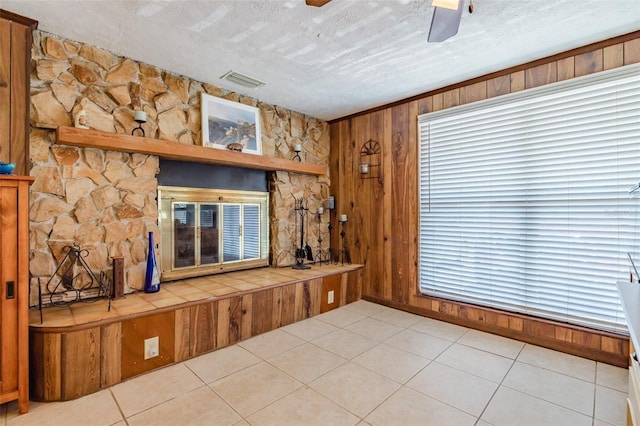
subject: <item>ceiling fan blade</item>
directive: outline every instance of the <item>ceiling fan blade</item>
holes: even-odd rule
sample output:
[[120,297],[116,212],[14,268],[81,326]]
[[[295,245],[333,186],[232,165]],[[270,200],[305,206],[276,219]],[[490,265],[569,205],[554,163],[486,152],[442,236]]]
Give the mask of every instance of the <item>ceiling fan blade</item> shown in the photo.
[[463,5],[465,0],[459,0],[458,7],[456,10],[439,7],[434,7],[431,24],[428,36],[428,42],[441,42],[457,34],[462,15]]
[[332,0],[305,0],[305,3],[310,6],[320,7],[326,4]]

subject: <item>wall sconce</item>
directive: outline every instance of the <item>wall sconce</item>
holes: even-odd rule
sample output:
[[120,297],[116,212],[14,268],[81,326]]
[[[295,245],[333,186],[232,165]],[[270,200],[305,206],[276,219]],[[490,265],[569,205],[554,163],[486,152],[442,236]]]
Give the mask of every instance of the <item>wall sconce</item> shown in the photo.
[[294,150],[295,154],[292,158],[293,161],[297,161],[301,162],[302,160],[300,156],[300,152],[302,151],[302,145],[300,144],[295,144],[294,146]]
[[359,170],[361,179],[377,179],[381,185],[383,181],[381,163],[381,147],[378,142],[370,139],[362,147],[360,151],[360,159]]
[[138,130],[142,133],[142,137],[145,137],[145,132],[143,128],[142,129],[142,124],[146,122],[147,121],[147,117],[146,112],[142,111],[135,111],[134,114],[134,119],[139,125],[139,126],[133,129],[131,133],[133,135]]

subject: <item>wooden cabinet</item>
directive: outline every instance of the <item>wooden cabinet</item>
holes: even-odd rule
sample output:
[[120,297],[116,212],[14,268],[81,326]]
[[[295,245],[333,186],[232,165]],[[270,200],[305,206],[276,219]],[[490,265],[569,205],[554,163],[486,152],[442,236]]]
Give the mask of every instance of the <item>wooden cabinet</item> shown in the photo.
[[28,364],[29,360],[28,341],[29,269],[28,262],[29,238],[28,234],[29,186],[34,180],[30,177],[0,175],[0,404],[18,399],[20,414],[28,411]]

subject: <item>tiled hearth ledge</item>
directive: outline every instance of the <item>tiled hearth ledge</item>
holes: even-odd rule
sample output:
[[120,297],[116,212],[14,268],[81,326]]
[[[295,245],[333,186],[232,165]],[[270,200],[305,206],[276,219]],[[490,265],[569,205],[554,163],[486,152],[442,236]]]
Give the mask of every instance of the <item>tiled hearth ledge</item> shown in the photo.
[[40,323],[39,311],[35,309],[30,310],[30,328],[62,328],[69,327],[76,330],[80,327],[107,323],[155,311],[188,307],[206,302],[232,297],[242,296],[266,289],[279,287],[294,283],[319,279],[332,275],[336,275],[361,269],[363,265],[325,264],[305,270],[295,270],[291,268],[275,268],[267,267],[187,279],[163,283],[158,293],[135,292],[113,300],[108,312],[108,299],[99,299],[85,303],[80,302],[66,307],[57,307],[51,306],[43,308],[43,322]]
[[[112,302],[111,310],[107,311],[108,300],[102,299],[92,303],[77,303],[67,307],[47,307],[43,309],[43,324],[37,309],[30,310],[30,399],[38,401],[55,401],[75,399],[160,367],[176,363],[303,319],[308,318],[359,299],[361,295],[359,271],[364,265],[316,265],[307,270],[268,267],[188,279],[162,284],[159,293],[147,294],[140,292],[127,295]],[[159,336],[159,355],[145,360],[144,341]],[[328,305],[328,295],[332,291],[334,302]]]

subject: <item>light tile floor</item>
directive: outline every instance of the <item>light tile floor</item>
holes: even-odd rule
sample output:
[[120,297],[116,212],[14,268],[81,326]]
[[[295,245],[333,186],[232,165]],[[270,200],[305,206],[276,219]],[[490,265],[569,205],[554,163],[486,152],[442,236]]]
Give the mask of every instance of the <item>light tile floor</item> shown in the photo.
[[77,400],[59,403],[32,403],[28,414],[17,416],[17,403],[0,405],[0,426],[37,425],[306,425],[495,425],[590,425],[594,426],[625,425],[627,381],[627,370],[418,316],[363,301],[359,301],[328,313],[260,335],[237,344],[130,380]]

